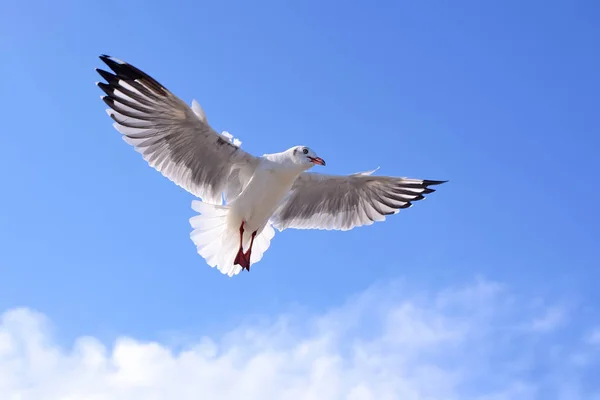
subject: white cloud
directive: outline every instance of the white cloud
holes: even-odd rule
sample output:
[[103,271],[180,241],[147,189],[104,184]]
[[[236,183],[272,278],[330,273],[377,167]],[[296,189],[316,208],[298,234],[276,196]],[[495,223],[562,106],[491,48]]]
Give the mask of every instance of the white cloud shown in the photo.
[[587,336],[586,340],[588,344],[595,346],[600,346],[600,327],[593,329]]
[[543,315],[534,319],[531,325],[531,329],[538,332],[549,332],[554,330],[562,325],[565,321],[566,314],[566,310],[561,306],[553,306],[546,309]]
[[[438,400],[513,400],[542,398],[540,393],[583,393],[577,377],[566,370],[561,358],[569,353],[553,352],[551,357],[537,354],[533,345],[548,337],[533,330],[527,333],[517,328],[533,318],[523,314],[519,301],[500,285],[481,280],[470,286],[445,290],[435,294],[419,293],[406,296],[406,289],[398,285],[373,287],[341,307],[303,321],[295,315],[280,316],[269,324],[257,324],[237,327],[222,338],[201,337],[179,351],[164,344],[121,337],[109,346],[92,337],[80,337],[69,350],[61,348],[53,340],[46,316],[27,309],[14,309],[3,313],[0,323],[0,400],[112,400],[265,399]],[[569,372],[569,390],[562,388],[560,378]],[[555,323],[541,323],[543,328]]]

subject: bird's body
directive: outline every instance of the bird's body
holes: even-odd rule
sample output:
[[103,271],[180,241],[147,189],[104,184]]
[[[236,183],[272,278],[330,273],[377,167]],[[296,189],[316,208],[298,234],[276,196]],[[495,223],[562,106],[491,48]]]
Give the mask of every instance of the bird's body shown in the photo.
[[[257,262],[268,247],[274,233],[268,224],[276,210],[281,206],[282,202],[289,193],[296,180],[308,167],[292,162],[290,152],[275,153],[259,157],[259,162],[248,182],[239,195],[226,206],[221,206],[220,210],[224,213],[225,230],[218,235],[209,236],[205,235],[205,221],[215,220],[210,212],[207,217],[198,216],[192,223],[193,231],[191,237],[201,253],[209,262],[214,259],[217,265],[229,266],[234,265],[240,250],[248,251],[252,248],[251,257],[246,260],[240,259],[240,267],[249,269],[250,264]],[[208,247],[204,242],[207,237],[213,240]],[[252,238],[253,234],[258,245],[254,247]],[[263,234],[264,230],[268,225],[270,229]],[[208,207],[205,203],[203,207]]]
[[250,232],[261,231],[269,220],[298,177],[305,170],[294,165],[287,165],[284,159],[272,157],[272,154],[261,157],[261,161],[254,174],[240,195],[230,203],[230,222],[239,228],[241,221],[245,221],[245,229]]
[[240,142],[227,134],[219,134],[211,128],[201,107],[194,100],[190,107],[149,76],[131,65],[108,56],[100,57],[115,73],[97,70],[107,82],[97,84],[107,94],[102,98],[109,107],[107,112],[115,121],[114,127],[124,135],[124,140],[140,152],[149,164],[175,183],[201,199],[192,202],[192,208],[200,214],[189,219],[193,230],[190,236],[200,254],[210,265],[231,276],[259,261],[269,246],[274,234],[274,227],[281,231],[287,228],[345,230],[383,220],[386,216],[408,207],[435,190],[428,187],[444,182],[372,175],[373,171],[345,176],[326,175],[306,172],[316,164],[325,165],[324,161],[306,146],[295,146],[283,152],[256,157],[239,149]]

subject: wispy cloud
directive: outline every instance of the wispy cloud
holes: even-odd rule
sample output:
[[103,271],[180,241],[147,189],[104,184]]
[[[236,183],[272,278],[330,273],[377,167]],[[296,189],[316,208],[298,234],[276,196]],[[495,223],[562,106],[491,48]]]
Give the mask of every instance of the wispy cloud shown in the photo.
[[537,317],[532,321],[531,325],[531,329],[538,332],[549,332],[554,330],[561,326],[565,322],[566,316],[566,311],[564,307],[560,306],[553,306],[547,308],[541,316]]
[[591,345],[596,346],[600,346],[600,326],[596,328],[592,329],[588,334],[586,338],[586,342]]
[[[550,312],[529,332],[517,328],[536,317],[524,314],[521,301],[499,284],[482,280],[461,288],[450,288],[437,293],[414,293],[408,296],[406,289],[396,284],[374,287],[340,307],[304,320],[294,315],[280,316],[268,324],[238,326],[221,338],[199,337],[183,349],[175,349],[159,342],[145,342],[123,336],[109,346],[92,337],[80,337],[70,349],[59,348],[50,334],[47,317],[28,309],[12,309],[3,314],[0,323],[0,398],[25,400],[218,399],[320,399],[487,400],[552,399],[563,393],[563,400],[577,399],[571,393],[592,395],[594,385],[580,386],[579,377],[591,371],[580,368],[575,375],[563,361],[570,351],[565,347],[547,354],[538,347],[548,337],[547,330],[557,325],[559,313]],[[560,377],[569,375],[568,387],[562,384]]]

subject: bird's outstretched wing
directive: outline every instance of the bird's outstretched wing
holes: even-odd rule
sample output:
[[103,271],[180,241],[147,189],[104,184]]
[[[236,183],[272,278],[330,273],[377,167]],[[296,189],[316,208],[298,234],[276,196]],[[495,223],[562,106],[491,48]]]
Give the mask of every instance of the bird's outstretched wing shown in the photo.
[[108,83],[100,82],[96,84],[107,94],[102,99],[110,108],[106,111],[115,122],[114,126],[123,136],[124,140],[135,148],[150,165],[179,186],[207,202],[221,205],[223,192],[227,198],[236,197],[247,183],[259,163],[259,159],[240,149],[237,143],[232,142],[228,136],[220,135],[210,127],[200,106],[195,101],[191,108],[154,79],[134,66],[109,56],[104,55],[99,58],[109,66],[113,73],[98,69],[96,70]]
[[347,176],[339,176],[304,172],[294,184],[289,194],[276,211],[271,220],[276,228],[280,230],[288,228],[305,229],[346,230],[384,220],[386,215],[395,214],[401,209],[410,207],[413,202],[424,199],[425,195],[436,191],[429,187],[446,182],[382,176],[372,176],[371,171]]

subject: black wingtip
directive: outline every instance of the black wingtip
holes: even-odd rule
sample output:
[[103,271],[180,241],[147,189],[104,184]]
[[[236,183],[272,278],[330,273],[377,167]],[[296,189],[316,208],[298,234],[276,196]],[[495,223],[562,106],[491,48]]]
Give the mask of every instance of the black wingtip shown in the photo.
[[423,182],[426,186],[437,185],[438,185],[449,182],[447,181],[449,180],[442,180],[444,181],[438,180],[424,180]]
[[99,68],[95,68],[96,72],[109,83],[116,81],[117,76],[107,71],[103,70]]
[[[114,73],[119,79],[130,80],[134,81],[139,80],[145,80],[146,86],[151,86],[151,90],[161,95],[166,95],[168,91],[167,88],[149,75],[141,70],[130,64],[114,57],[103,54],[98,57],[114,72]],[[101,71],[97,71],[102,75]]]
[[100,56],[100,59],[116,73],[118,73],[119,68],[123,66],[123,64],[113,57],[104,55]]
[[113,95],[114,91],[114,89],[109,85],[103,82],[97,82],[96,84],[106,95],[111,96]]
[[108,96],[102,96],[101,98],[104,102],[107,105],[111,108],[114,109],[115,106],[114,101],[113,99]]

